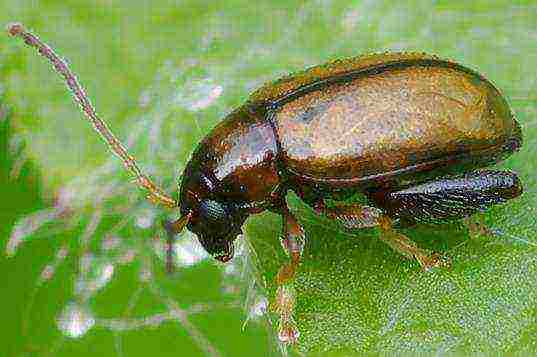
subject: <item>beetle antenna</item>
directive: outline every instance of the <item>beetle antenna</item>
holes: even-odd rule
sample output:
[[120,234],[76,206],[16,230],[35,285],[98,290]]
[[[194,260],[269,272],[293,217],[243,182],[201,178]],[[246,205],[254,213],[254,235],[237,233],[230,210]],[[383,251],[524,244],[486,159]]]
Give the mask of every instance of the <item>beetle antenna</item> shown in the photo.
[[13,23],[8,25],[7,30],[11,36],[22,38],[27,45],[34,48],[51,63],[57,73],[62,76],[76,103],[78,103],[82,111],[98,133],[107,144],[112,153],[116,155],[123,163],[126,169],[136,178],[137,184],[148,192],[147,198],[154,203],[161,204],[170,208],[177,207],[177,201],[170,197],[147,176],[142,172],[135,159],[127,150],[111,131],[106,124],[97,114],[88,96],[75,75],[64,60],[58,56],[50,46],[43,42],[34,34],[26,30],[22,24],[18,23]]

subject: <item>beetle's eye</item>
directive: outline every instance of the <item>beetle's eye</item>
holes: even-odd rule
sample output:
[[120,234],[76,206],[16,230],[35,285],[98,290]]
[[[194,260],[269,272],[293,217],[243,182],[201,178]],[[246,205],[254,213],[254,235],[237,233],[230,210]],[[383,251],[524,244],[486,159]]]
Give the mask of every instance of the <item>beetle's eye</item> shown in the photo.
[[225,205],[217,201],[211,200],[203,200],[200,205],[200,215],[206,220],[210,222],[219,223],[225,223],[228,213]]

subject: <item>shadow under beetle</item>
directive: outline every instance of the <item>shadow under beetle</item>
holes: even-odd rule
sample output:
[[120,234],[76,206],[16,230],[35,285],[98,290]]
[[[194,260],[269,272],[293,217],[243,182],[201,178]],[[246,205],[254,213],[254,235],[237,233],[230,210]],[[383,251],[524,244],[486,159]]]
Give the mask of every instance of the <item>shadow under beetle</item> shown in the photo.
[[[520,148],[522,141],[521,129],[506,101],[497,89],[480,74],[457,63],[421,53],[383,53],[335,61],[285,77],[264,86],[252,94],[245,104],[231,113],[199,143],[185,169],[180,186],[178,200],[167,195],[141,171],[135,160],[96,114],[75,76],[53,50],[19,24],[11,24],[7,29],[11,35],[21,37],[50,61],[66,82],[83,111],[112,150],[124,163],[153,202],[180,209],[181,218],[164,224],[169,241],[186,227],[195,234],[207,252],[224,263],[233,257],[233,242],[241,232],[241,227],[249,215],[269,210],[283,215],[283,245],[291,260],[278,271],[276,307],[280,313],[279,338],[285,342],[295,342],[299,335],[292,318],[294,298],[286,286],[294,277],[304,245],[304,231],[287,207],[285,196],[290,189],[317,212],[339,221],[349,229],[380,226],[382,240],[405,256],[416,259],[424,269],[449,264],[438,254],[424,250],[394,229],[394,224],[409,225],[421,222],[436,222],[467,217],[490,206],[520,196],[523,187],[514,172],[481,169],[501,160]],[[325,199],[339,200],[359,191],[368,198],[370,205],[344,204],[326,206]]]

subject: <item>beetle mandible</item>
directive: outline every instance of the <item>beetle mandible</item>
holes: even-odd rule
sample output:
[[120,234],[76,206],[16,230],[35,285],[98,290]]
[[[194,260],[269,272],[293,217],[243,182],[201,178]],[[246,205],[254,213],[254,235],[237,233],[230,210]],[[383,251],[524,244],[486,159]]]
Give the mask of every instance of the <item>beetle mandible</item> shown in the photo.
[[[503,159],[522,146],[522,131],[506,100],[494,86],[480,74],[455,62],[422,53],[382,53],[331,62],[280,79],[264,86],[252,94],[244,105],[233,111],[199,143],[185,169],[177,200],[166,194],[143,173],[134,159],[98,116],[75,76],[63,60],[48,46],[19,24],[10,24],[8,33],[18,36],[48,59],[63,78],[84,113],[112,150],[136,178],[139,186],[147,191],[149,200],[171,208],[179,208],[181,217],[164,225],[170,240],[186,227],[195,234],[206,251],[219,261],[226,262],[233,257],[233,242],[241,232],[241,227],[249,215],[271,210],[283,216],[282,244],[291,259],[277,272],[278,294],[285,297],[284,285],[294,278],[304,244],[304,230],[288,208],[285,198],[288,191],[292,190],[318,213],[339,221],[349,229],[380,226],[382,240],[403,255],[416,259],[424,269],[448,264],[440,255],[423,249],[393,228],[397,225],[411,225],[422,221],[435,222],[467,217],[490,206],[519,196],[522,192],[521,182],[514,172],[482,169]],[[279,298],[282,323],[279,333],[282,341],[295,341],[299,334],[291,318],[293,303]],[[367,196],[370,205],[346,204],[326,205],[326,199],[340,200],[357,192]]]

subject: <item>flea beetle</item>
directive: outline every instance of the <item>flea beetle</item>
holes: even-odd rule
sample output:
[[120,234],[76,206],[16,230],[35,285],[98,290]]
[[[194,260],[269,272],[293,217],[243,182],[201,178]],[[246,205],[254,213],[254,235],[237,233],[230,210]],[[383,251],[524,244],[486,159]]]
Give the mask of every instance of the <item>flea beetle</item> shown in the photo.
[[[382,53],[335,61],[284,77],[255,91],[243,105],[233,111],[199,143],[185,169],[176,199],[165,193],[144,174],[135,160],[97,115],[79,82],[63,60],[48,46],[17,23],[7,27],[10,34],[21,38],[49,60],[63,78],[83,112],[109,146],[136,178],[138,185],[146,191],[151,201],[180,211],[180,219],[164,223],[169,241],[186,227],[195,234],[206,251],[224,263],[233,257],[233,244],[248,216],[268,210],[281,214],[283,218],[282,245],[291,258],[278,272],[277,306],[281,315],[279,336],[282,341],[293,342],[299,335],[292,318],[294,298],[285,287],[294,278],[304,245],[304,230],[288,208],[285,197],[290,189],[319,214],[338,220],[349,229],[379,226],[383,242],[404,255],[415,258],[424,269],[448,264],[444,258],[421,248],[396,230],[397,226],[464,218],[493,205],[517,197],[522,193],[522,184],[514,172],[484,169],[517,151],[523,143],[521,130],[506,100],[495,86],[478,73],[460,64],[423,53]],[[368,199],[369,205],[345,204],[326,205],[326,199],[340,200],[359,192]]]

